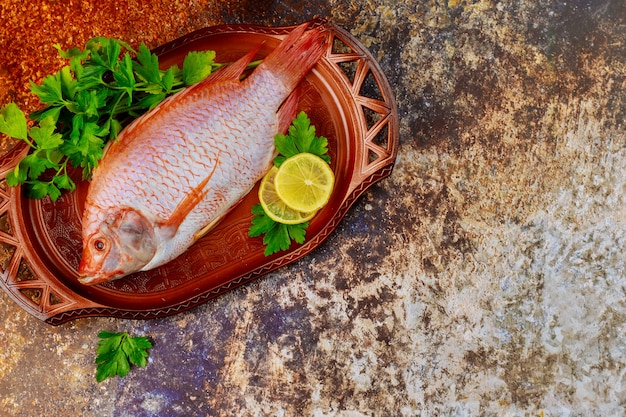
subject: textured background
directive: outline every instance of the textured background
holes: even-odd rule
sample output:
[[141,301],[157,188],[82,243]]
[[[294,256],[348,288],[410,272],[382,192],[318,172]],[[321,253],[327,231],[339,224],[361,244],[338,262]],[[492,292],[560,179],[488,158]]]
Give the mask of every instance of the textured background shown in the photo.
[[[320,16],[345,28],[367,46],[380,63],[395,92],[400,114],[401,145],[394,174],[365,193],[325,244],[309,256],[200,307],[175,317],[149,321],[82,319],[56,328],[43,324],[18,308],[3,292],[0,296],[0,414],[18,416],[59,415],[108,416],[298,416],[475,416],[558,416],[624,415],[626,350],[626,281],[623,249],[626,242],[626,107],[626,7],[623,0],[516,1],[407,0],[266,1],[155,0],[118,2],[0,0],[0,105],[14,100],[26,110],[38,106],[28,94],[28,79],[38,80],[62,65],[51,45],[77,46],[94,36],[111,36],[155,46],[199,28],[221,23],[294,24]],[[95,383],[95,347],[100,329],[146,335],[155,340],[148,367],[134,370],[125,378]]]

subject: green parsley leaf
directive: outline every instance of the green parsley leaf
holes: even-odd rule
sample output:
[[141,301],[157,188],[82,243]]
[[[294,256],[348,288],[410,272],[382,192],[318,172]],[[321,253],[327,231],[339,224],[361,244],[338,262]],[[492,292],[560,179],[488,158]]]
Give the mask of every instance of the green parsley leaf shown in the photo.
[[306,229],[308,228],[309,222],[299,223],[301,224],[291,225],[286,225],[291,239],[300,244],[304,243],[306,234]]
[[275,144],[276,148],[280,153],[274,160],[274,165],[278,167],[288,158],[299,153],[299,151],[292,137],[286,135],[280,134],[275,135]]
[[263,242],[266,246],[264,253],[275,253],[282,250],[286,250],[290,247],[291,243],[286,225],[278,223],[276,223],[271,229],[266,232],[264,237]]
[[91,40],[87,43],[86,48],[90,50],[90,57],[96,65],[106,68],[111,71],[115,70],[117,62],[121,53],[122,46],[120,42],[114,39],[98,37]]
[[64,175],[58,175],[54,176],[53,180],[53,184],[59,189],[65,189],[63,190],[73,191],[76,187],[76,186],[73,180],[66,174]]
[[105,331],[101,331],[98,336],[101,340],[98,342],[97,355],[95,362],[97,364],[96,379],[100,383],[107,378],[116,376],[125,377],[131,369],[131,365],[142,367],[147,366],[148,349],[152,348],[152,344],[148,338],[144,337],[131,337],[127,332],[123,333],[114,333]]
[[30,84],[32,93],[38,96],[41,102],[52,104],[62,102],[63,98],[62,89],[62,83],[60,73],[53,75],[49,75],[44,78],[41,85],[38,85],[31,81]]
[[309,224],[308,222],[292,225],[287,225],[276,222],[267,216],[261,204],[257,204],[252,207],[253,218],[251,226],[249,229],[249,237],[255,237],[264,235],[263,242],[265,245],[264,255],[269,256],[280,251],[289,249],[292,239],[298,243],[304,243],[305,239],[306,229]]
[[8,186],[13,187],[25,182],[27,178],[26,171],[20,169],[20,163],[12,171],[8,172],[6,178]]
[[41,110],[31,113],[29,116],[32,120],[39,121],[44,119],[50,116],[54,122],[57,123],[61,114],[63,108],[58,106],[50,106],[52,107],[47,107]]
[[79,60],[83,60],[87,58],[89,54],[88,50],[82,51],[76,47],[71,48],[66,51],[62,49],[61,45],[57,43],[52,46],[58,51],[58,52],[61,57],[65,59],[71,59],[75,57],[79,57]]
[[73,100],[77,85],[77,81],[73,77],[69,66],[64,66],[59,72],[59,77],[61,88],[61,93],[62,97],[66,97]]
[[251,209],[253,216],[251,227],[249,229],[249,237],[255,237],[260,236],[264,234],[273,227],[275,222],[268,216],[266,214],[261,204],[256,204]]
[[99,113],[99,107],[101,107],[101,97],[99,97],[96,91],[92,90],[81,90],[76,95],[76,111],[80,113],[84,113],[86,116],[97,117]]
[[25,115],[24,114],[15,103],[9,103],[0,110],[0,133],[2,133],[17,139],[27,140],[27,134],[28,128]]
[[56,201],[60,196],[61,192],[53,183],[49,182],[35,182],[27,191],[27,195],[31,198],[40,199],[48,195],[52,201]]
[[162,94],[152,94],[145,97],[139,103],[142,108],[148,109],[152,109],[162,101],[165,99],[166,95],[165,93],[160,93]]
[[214,51],[192,51],[184,59],[182,71],[183,80],[184,84],[188,86],[197,83],[201,81],[211,74],[213,67],[215,56],[216,55]]
[[118,88],[123,89],[127,96],[126,104],[131,106],[133,93],[135,89],[135,75],[133,72],[133,68],[132,61],[129,54],[126,53],[123,58],[118,64],[113,72],[113,76]]
[[32,180],[38,178],[46,170],[50,168],[55,168],[56,164],[51,161],[41,152],[36,152],[28,155],[20,162],[21,170],[27,175],[28,179]]
[[29,131],[29,135],[38,146],[39,149],[55,149],[63,142],[61,134],[55,133],[55,124],[52,117],[47,117],[40,122],[38,126],[32,127]]
[[275,145],[277,150],[280,154],[274,160],[274,164],[278,167],[288,158],[300,153],[312,153],[320,157],[330,164],[330,157],[327,155],[328,151],[328,139],[322,136],[317,137],[315,127],[311,125],[310,120],[303,110],[296,116],[288,130],[288,135],[277,134],[275,138]]
[[166,93],[170,93],[174,84],[174,70],[173,68],[169,68],[168,70],[163,73],[162,80],[161,80],[163,88]]
[[161,75],[159,66],[158,57],[150,51],[143,42],[139,47],[137,59],[133,64],[134,71],[140,79],[146,82],[158,85],[161,83]]

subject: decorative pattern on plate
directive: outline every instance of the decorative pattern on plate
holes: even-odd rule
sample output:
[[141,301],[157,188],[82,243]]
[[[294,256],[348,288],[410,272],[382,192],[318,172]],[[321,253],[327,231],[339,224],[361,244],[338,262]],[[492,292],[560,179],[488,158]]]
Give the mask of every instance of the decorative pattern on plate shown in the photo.
[[[391,89],[379,66],[363,46],[348,33],[329,22],[315,20],[312,25],[324,27],[327,33],[327,53],[301,84],[303,95],[298,108],[307,112],[318,133],[329,138],[329,149],[336,178],[336,186],[330,201],[310,223],[305,243],[269,257],[264,256],[262,238],[248,238],[248,230],[252,216],[250,210],[258,201],[256,188],[212,231],[181,256],[163,267],[94,287],[82,286],[77,280],[77,270],[81,249],[81,215],[88,184],[80,181],[75,192],[63,195],[58,201],[25,199],[20,188],[8,189],[4,181],[0,182],[0,287],[26,311],[51,324],[60,324],[79,317],[104,316],[143,319],[161,317],[182,312],[304,256],[320,245],[337,226],[357,197],[373,184],[391,173],[396,156],[398,143],[398,127],[397,112]],[[223,25],[200,30],[155,49],[163,66],[180,65],[186,53],[192,50],[215,50],[221,62],[234,60],[261,43],[259,57],[266,56],[293,27],[270,28],[247,25]],[[27,152],[26,147],[18,145],[0,160],[0,178],[4,178]]]

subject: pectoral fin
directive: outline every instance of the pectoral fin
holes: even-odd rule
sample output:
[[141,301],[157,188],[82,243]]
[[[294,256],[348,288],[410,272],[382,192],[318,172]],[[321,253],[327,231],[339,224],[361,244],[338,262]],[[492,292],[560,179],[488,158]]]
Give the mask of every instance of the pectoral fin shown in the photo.
[[180,202],[167,220],[163,222],[160,222],[160,226],[165,230],[170,237],[176,234],[177,230],[190,213],[206,196],[209,190],[206,186],[217,169],[219,158],[216,158],[216,162],[208,176],[186,195],[184,199]]

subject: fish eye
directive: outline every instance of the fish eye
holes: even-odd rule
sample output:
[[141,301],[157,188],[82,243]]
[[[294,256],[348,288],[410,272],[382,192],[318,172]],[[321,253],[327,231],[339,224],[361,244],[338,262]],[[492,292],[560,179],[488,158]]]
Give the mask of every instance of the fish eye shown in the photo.
[[101,251],[105,249],[105,243],[103,240],[99,239],[96,239],[93,244],[94,248],[98,251]]

